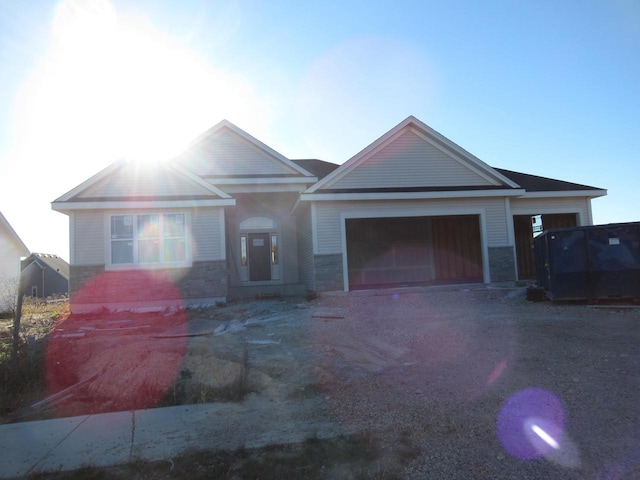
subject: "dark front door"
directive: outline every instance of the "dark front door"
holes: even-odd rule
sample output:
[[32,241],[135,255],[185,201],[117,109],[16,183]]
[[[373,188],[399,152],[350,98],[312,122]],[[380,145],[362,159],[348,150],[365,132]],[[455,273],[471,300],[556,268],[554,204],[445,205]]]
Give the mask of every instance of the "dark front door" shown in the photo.
[[269,234],[267,233],[248,234],[249,247],[248,251],[249,259],[249,277],[250,281],[267,281],[271,280],[270,249]]

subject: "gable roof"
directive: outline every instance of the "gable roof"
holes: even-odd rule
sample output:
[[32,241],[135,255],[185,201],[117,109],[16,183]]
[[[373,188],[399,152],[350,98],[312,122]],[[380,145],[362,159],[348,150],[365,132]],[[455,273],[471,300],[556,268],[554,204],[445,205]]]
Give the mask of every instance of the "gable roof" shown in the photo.
[[9,241],[14,244],[16,251],[25,256],[29,254],[29,250],[22,240],[11,226],[8,221],[0,211],[0,235]]
[[177,158],[178,163],[200,177],[216,184],[241,183],[252,183],[260,179],[268,179],[270,183],[283,183],[300,182],[308,184],[314,183],[318,180],[314,175],[227,120],[223,120],[196,138],[184,153]]
[[[345,163],[339,166],[323,162],[317,168],[324,173],[321,180],[303,193],[300,200],[376,199],[469,196],[484,196],[491,195],[536,197],[567,196],[583,196],[594,198],[608,194],[605,189],[492,167],[449,140],[414,117],[410,116]],[[448,182],[435,183],[429,177],[431,172],[440,174],[448,167]],[[407,165],[420,167],[414,171],[409,168],[402,171]],[[363,170],[366,174],[354,175],[357,169]],[[403,156],[414,155],[410,162],[405,160]],[[426,146],[421,149],[415,149],[421,143]],[[402,178],[404,184],[393,181]],[[309,171],[317,167],[309,165]],[[364,165],[369,162],[368,171]]]
[[47,267],[56,272],[66,279],[68,280],[70,275],[70,269],[69,265],[65,260],[58,256],[53,254],[33,253],[30,256],[21,262],[21,269],[23,270],[32,263],[34,262],[43,267]]
[[[319,193],[339,193],[374,191],[378,193],[385,191],[390,193],[401,192],[478,190],[508,189],[519,190],[519,185],[414,117],[410,116],[307,190],[304,194]],[[448,178],[441,181],[439,174],[447,169]],[[403,148],[408,145],[416,151],[407,153]],[[368,178],[376,178],[376,184],[372,185]],[[357,171],[366,172],[358,178]],[[405,167],[410,164],[417,172]]]
[[[606,190],[598,187],[588,186],[551,178],[544,177],[493,167],[498,172],[510,179],[528,192],[570,192],[574,191],[589,192],[597,197],[606,194]],[[321,179],[340,167],[340,165],[317,159],[294,159],[293,161]]]
[[190,172],[174,162],[161,162],[152,164],[123,159],[113,163],[86,181],[52,202],[52,209],[63,212],[73,210],[93,208],[128,208],[132,207],[147,208],[157,207],[214,206],[235,205],[235,200],[221,190]]

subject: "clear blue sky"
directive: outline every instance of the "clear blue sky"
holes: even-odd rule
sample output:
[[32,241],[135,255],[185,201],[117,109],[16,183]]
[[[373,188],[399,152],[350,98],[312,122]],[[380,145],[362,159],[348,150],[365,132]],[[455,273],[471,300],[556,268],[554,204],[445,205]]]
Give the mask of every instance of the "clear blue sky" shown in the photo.
[[30,249],[68,257],[68,217],[50,210],[50,202],[122,156],[164,156],[225,117],[289,158],[319,158],[341,164],[409,115],[415,116],[490,165],[608,189],[609,195],[592,201],[595,223],[640,220],[637,193],[640,175],[640,3],[636,0],[588,1],[535,1],[359,2],[237,1],[79,0],[19,2],[0,0],[0,209]]

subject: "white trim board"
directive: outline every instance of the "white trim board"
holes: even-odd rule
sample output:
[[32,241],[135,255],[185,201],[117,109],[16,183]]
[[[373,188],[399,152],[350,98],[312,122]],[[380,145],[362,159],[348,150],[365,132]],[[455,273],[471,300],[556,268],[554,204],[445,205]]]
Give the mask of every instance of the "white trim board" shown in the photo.
[[521,197],[525,190],[518,189],[516,190],[484,190],[424,192],[381,192],[359,193],[304,193],[300,195],[300,201],[327,201],[370,200],[403,200],[426,199],[470,198],[495,197]]
[[77,210],[94,210],[117,209],[138,209],[165,208],[182,208],[205,207],[235,206],[236,202],[234,198],[228,199],[200,200],[146,201],[117,201],[117,200],[101,202],[96,201],[80,202],[71,202],[67,203],[55,202],[52,203],[52,209],[62,212]]

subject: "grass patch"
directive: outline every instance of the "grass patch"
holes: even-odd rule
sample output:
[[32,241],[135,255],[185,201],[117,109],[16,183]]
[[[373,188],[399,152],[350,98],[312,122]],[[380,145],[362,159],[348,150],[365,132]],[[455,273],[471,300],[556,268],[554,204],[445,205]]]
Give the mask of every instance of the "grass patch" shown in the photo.
[[254,391],[249,384],[248,375],[248,351],[245,346],[241,358],[237,361],[238,371],[230,382],[219,385],[211,385],[194,382],[193,373],[188,369],[183,369],[172,387],[169,391],[157,406],[170,406],[219,402],[242,402],[248,394]]
[[54,328],[58,319],[69,312],[68,301],[49,303],[36,299],[25,299],[23,306],[19,340],[14,352],[13,341],[13,317],[3,319],[0,332],[0,419],[7,420],[9,415],[39,398],[44,388],[45,364],[44,359],[48,336]]
[[175,480],[234,479],[305,479],[314,480],[339,478],[360,479],[396,479],[401,477],[398,473],[387,469],[380,461],[380,453],[376,443],[371,441],[370,437],[354,436],[343,436],[333,439],[324,439],[312,438],[302,443],[287,445],[272,445],[259,449],[247,449],[243,448],[233,451],[210,452],[204,451],[194,452],[169,460],[146,461],[138,460],[128,464],[109,468],[84,467],[78,470],[69,472],[46,472],[33,474],[27,478],[31,480],[74,480],[85,478],[104,480],[117,480],[121,479],[142,480],[160,478]]

